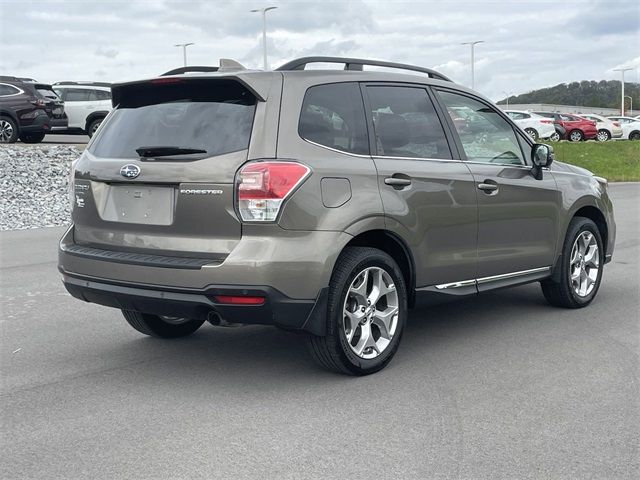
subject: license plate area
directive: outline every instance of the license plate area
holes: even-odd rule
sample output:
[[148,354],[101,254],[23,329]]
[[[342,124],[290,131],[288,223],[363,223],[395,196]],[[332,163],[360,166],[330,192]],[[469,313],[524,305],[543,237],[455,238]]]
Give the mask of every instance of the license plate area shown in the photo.
[[101,214],[102,220],[115,222],[154,225],[172,225],[174,217],[175,195],[175,187],[135,185],[110,185],[107,194]]

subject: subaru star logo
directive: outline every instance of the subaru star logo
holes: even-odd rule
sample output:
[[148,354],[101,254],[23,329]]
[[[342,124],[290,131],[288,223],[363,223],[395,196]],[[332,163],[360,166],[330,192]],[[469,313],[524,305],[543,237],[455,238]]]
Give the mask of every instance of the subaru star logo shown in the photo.
[[124,177],[132,179],[138,177],[141,171],[139,167],[133,164],[128,164],[123,166],[120,170],[120,174]]

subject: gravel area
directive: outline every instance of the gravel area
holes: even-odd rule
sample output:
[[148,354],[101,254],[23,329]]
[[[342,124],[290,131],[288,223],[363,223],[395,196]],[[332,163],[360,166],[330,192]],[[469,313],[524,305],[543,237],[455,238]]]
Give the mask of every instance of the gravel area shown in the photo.
[[74,146],[41,144],[29,146],[0,145],[0,186],[2,193],[0,200],[0,230],[13,230],[66,225],[70,223],[70,215],[68,185],[68,175],[71,162],[80,156],[81,150]]

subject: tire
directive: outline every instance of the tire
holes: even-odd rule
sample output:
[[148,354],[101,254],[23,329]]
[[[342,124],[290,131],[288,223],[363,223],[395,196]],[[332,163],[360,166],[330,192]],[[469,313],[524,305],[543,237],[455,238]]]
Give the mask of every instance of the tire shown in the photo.
[[611,139],[611,135],[609,131],[602,129],[597,132],[597,135],[596,140],[600,142],[603,142],[608,141]]
[[[386,253],[378,249],[365,247],[347,247],[337,260],[330,282],[326,317],[327,329],[325,336],[309,335],[308,344],[312,356],[319,365],[328,370],[349,375],[367,375],[379,371],[388,364],[397,350],[405,326],[407,314],[407,292],[403,275],[395,261]],[[375,282],[383,282],[384,288],[393,287],[371,304],[364,301],[363,293],[370,299],[373,293]],[[388,315],[381,316],[383,306]],[[379,327],[384,324],[386,333]]]
[[97,129],[100,125],[104,119],[102,116],[101,118],[95,119],[90,122],[87,127],[86,134],[91,138],[95,133]]
[[634,131],[629,134],[629,139],[635,141],[639,141],[640,139],[640,131]]
[[[569,225],[563,246],[562,255],[559,261],[560,274],[557,276],[558,280],[548,279],[541,282],[542,292],[550,305],[567,308],[581,308],[589,305],[598,292],[602,277],[604,261],[604,249],[601,235],[596,225],[592,220],[582,217],[574,217]],[[581,294],[576,291],[576,286],[572,278],[572,273],[579,269],[578,281],[582,284],[582,267],[587,268],[591,260],[587,260],[588,254],[592,250],[588,248],[580,257],[580,251],[575,252],[579,255],[572,259],[572,255],[576,241],[584,235],[592,237],[597,248],[593,261],[597,266],[597,272],[591,288],[586,290]],[[587,277],[591,275],[584,273]]]
[[538,133],[535,129],[531,128],[527,128],[523,131],[529,135],[534,142],[536,142],[538,139]]
[[204,320],[190,319],[170,319],[155,315],[147,314],[130,310],[121,310],[126,320],[134,329],[143,334],[158,338],[163,338],[167,339],[187,336],[195,332],[204,322]]
[[4,116],[0,118],[0,143],[15,143],[18,139],[19,131],[18,126],[14,120],[9,117]]
[[24,133],[19,136],[20,140],[24,143],[31,144],[41,143],[45,136],[45,132],[41,132],[39,133]]
[[584,134],[579,130],[574,130],[569,133],[568,137],[569,141],[574,142],[578,142],[583,140],[584,138]]
[[558,142],[562,139],[561,138],[560,134],[556,131],[549,137],[549,140],[554,142]]

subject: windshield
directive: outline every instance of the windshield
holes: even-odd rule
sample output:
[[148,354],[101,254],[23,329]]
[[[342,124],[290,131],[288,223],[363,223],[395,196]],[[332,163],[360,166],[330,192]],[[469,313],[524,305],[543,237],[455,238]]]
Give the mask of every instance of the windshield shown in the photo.
[[136,158],[141,155],[137,150],[143,147],[173,147],[180,156],[180,148],[207,152],[199,155],[189,155],[190,158],[209,157],[246,149],[250,138],[255,107],[255,97],[239,85],[217,85],[213,81],[206,85],[185,83],[178,85],[149,85],[141,96],[139,87],[132,91],[128,99],[125,91],[119,105],[102,127],[99,136],[90,148],[91,153],[99,157],[118,158]]

